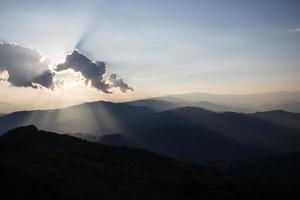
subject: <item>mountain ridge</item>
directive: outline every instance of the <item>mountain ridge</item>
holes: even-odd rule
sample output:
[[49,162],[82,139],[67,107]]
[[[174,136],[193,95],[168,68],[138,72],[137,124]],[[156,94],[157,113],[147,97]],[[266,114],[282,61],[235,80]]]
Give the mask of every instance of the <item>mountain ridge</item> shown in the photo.
[[129,140],[134,146],[139,145],[147,149],[171,156],[171,157],[188,161],[199,162],[204,162],[216,160],[234,160],[249,156],[253,157],[271,153],[271,154],[283,152],[300,150],[300,139],[299,130],[272,122],[264,120],[244,114],[231,112],[217,113],[200,108],[186,107],[151,114],[132,122],[127,129],[126,134],[122,134],[123,138],[112,136],[111,141],[108,134],[104,141],[100,140],[102,142],[113,145],[121,145],[123,141]]
[[[194,162],[211,162],[219,160],[235,160],[268,154],[274,154],[299,150],[300,146],[299,122],[299,118],[297,114],[285,112],[270,112],[262,115],[261,113],[248,114],[231,112],[215,112],[193,107],[174,108],[174,109],[161,112],[156,112],[146,107],[129,105],[126,103],[92,102],[63,109],[59,109],[47,111],[30,111],[14,113],[0,117],[0,133],[22,125],[34,124],[40,129],[55,132],[65,133],[89,140],[103,142],[103,143],[139,147],[145,148],[178,159]],[[99,137],[106,135],[104,139]],[[282,115],[287,116],[282,119]]]
[[139,199],[149,200],[154,199],[174,200],[219,199],[233,200],[246,198],[251,200],[271,198],[276,199],[292,198],[298,195],[300,190],[299,179],[300,153],[298,152],[248,161],[244,161],[205,165],[196,165],[174,160],[143,149],[123,147],[116,147],[88,142],[75,137],[39,130],[34,126],[14,128],[0,137],[0,199],[21,199],[25,198],[38,199],[70,199],[74,200],[85,199],[118,199],[122,200]]

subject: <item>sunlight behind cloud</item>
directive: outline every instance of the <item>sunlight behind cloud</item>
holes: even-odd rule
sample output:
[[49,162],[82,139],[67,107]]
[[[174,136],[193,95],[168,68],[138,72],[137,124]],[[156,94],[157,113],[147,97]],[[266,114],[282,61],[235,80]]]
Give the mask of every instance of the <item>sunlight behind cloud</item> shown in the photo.
[[9,77],[9,75],[7,71],[0,71],[0,81],[6,81]]

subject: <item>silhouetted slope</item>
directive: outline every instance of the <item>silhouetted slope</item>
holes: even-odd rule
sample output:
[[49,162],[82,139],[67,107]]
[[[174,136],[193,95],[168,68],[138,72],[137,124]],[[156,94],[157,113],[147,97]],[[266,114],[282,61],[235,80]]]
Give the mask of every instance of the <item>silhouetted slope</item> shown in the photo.
[[114,146],[120,146],[137,147],[142,147],[140,143],[139,145],[139,142],[134,141],[134,139],[132,139],[128,136],[123,135],[119,134],[110,134],[112,135],[107,135],[101,136],[99,140],[97,141],[100,143],[106,144]]
[[43,199],[54,199],[58,198],[73,199],[181,199],[185,199],[189,197],[184,192],[185,187],[200,176],[213,178],[213,173],[192,165],[190,165],[175,161],[144,150],[125,148],[117,148],[84,141],[80,139],[65,135],[60,135],[43,131],[39,131],[33,126],[29,126],[15,129],[0,137],[0,186],[1,190],[0,195],[0,199],[23,199],[27,197]]
[[253,160],[245,162],[237,162],[226,165],[221,166],[223,170],[230,178],[233,183],[239,183],[237,190],[240,190],[240,188],[247,188],[247,191],[252,191],[253,193],[252,198],[257,199],[290,199],[297,198],[300,194],[300,170],[299,172],[300,164],[300,152],[293,152],[295,153],[284,154],[275,156],[271,156],[266,158]]
[[223,105],[219,103],[214,103],[206,101],[199,101],[195,102],[187,102],[184,104],[186,105],[181,107],[194,107],[201,108],[212,111],[217,112],[224,112],[228,111],[235,112],[241,112],[246,113],[253,112],[253,110],[241,107],[236,107],[225,105]]
[[163,111],[176,108],[181,106],[177,103],[162,100],[150,99],[142,99],[144,100],[139,100],[128,102],[127,103],[127,104],[135,106],[141,106],[150,108],[155,111]]
[[294,103],[299,102],[300,98],[300,91],[293,92],[278,92],[262,93],[242,95],[228,95],[204,93],[191,93],[165,96],[156,98],[160,100],[181,101],[185,101],[194,102],[205,101],[217,103],[224,105],[235,106],[241,106],[245,108],[265,110],[265,108],[269,109],[269,105],[281,105]]
[[[217,113],[209,111],[203,109],[187,107],[188,108],[180,108],[150,115],[135,121],[128,127],[126,135],[129,141],[133,141],[141,146],[154,151],[171,156],[175,158],[190,161],[199,162],[246,159],[284,152],[295,151],[300,150],[300,135],[298,130],[283,126],[243,114],[227,112],[225,113]],[[113,139],[109,139],[110,136],[106,136],[105,141],[99,141],[112,145],[116,145]],[[120,145],[121,141],[118,141],[117,145]],[[128,143],[123,145],[129,145]]]
[[[177,113],[179,110],[173,110],[160,113],[156,113],[137,121],[128,128],[127,129],[127,140],[132,141],[147,149],[161,153],[178,159],[195,162],[219,161],[226,160],[248,159],[253,157],[266,155],[269,151],[260,146],[242,144],[231,138],[215,132],[203,126],[195,121],[181,115]],[[117,144],[114,140],[114,136],[106,136],[104,140],[100,139],[100,142],[113,145],[121,145],[119,140]],[[198,114],[202,113],[203,115],[208,117],[212,114],[217,114],[212,112],[200,109],[196,109]],[[185,108],[183,109],[179,109],[182,111],[194,108]],[[123,145],[131,145],[125,143]]]
[[128,102],[128,104],[140,106],[145,106],[151,108],[156,111],[165,111],[171,109],[182,107],[195,107],[202,108],[213,111],[218,112],[226,112],[224,111],[249,113],[261,111],[284,110],[290,112],[300,112],[300,91],[293,92],[279,92],[263,93],[243,95],[224,95],[220,94],[200,93],[191,93],[174,95],[164,96],[159,97]]
[[[186,107],[156,113],[145,107],[133,106],[126,103],[94,102],[57,110],[18,112],[0,117],[0,133],[11,128],[23,125],[34,124],[40,128],[57,132],[70,133],[82,138],[97,141],[99,136],[113,134],[101,139],[100,142],[113,145],[139,146],[151,150],[179,159],[197,162],[203,162],[219,160],[232,160],[260,156],[271,153],[276,153],[294,151],[300,150],[300,138],[299,129],[295,128],[298,124],[298,114],[285,114],[284,120],[278,112],[262,114],[244,114],[231,112],[219,113],[213,112],[198,108]],[[88,133],[86,137],[81,133]]]
[[279,105],[270,105],[268,108],[267,106],[267,110],[283,110],[288,112],[299,113],[300,113],[300,104],[299,99],[296,100],[297,102],[288,103]]
[[280,110],[273,110],[275,111],[263,112],[258,112],[253,114],[249,114],[249,116],[252,116],[261,119],[278,124],[293,128],[300,129],[300,113],[293,113]]
[[119,148],[88,142],[74,137],[37,130],[34,126],[28,126],[15,129],[0,137],[0,199],[113,199],[119,200],[136,199],[154,200],[166,199],[196,199],[226,199],[230,200],[243,199],[255,200],[260,199],[289,199],[299,195],[300,187],[299,179],[300,175],[300,154],[298,153],[284,155],[246,162],[228,163],[212,166],[198,166],[176,161],[144,150],[123,147]]
[[293,129],[280,125],[249,116],[244,114],[231,112],[219,113],[209,112],[201,109],[193,108],[183,108],[170,111],[168,111],[184,118],[219,134],[233,139],[243,144],[259,145],[280,150],[299,150],[300,146],[300,135],[298,130]]
[[152,112],[149,108],[141,107],[137,107],[120,103],[103,102],[98,102],[87,103],[62,109],[39,111],[31,111],[17,112],[4,116],[0,117],[0,134],[10,129],[20,126],[33,124],[42,129],[57,132],[77,132],[87,133],[96,132],[100,135],[103,133],[107,134],[110,133],[117,133],[122,131],[122,126],[131,120],[139,118]]
[[170,101],[155,99],[156,98],[152,99],[148,99],[132,101],[131,102],[127,102],[127,104],[137,106],[142,106],[150,108],[155,111],[159,112],[173,109],[177,108],[188,107],[194,107],[201,108],[212,111],[217,112],[233,111],[236,112],[252,112],[252,110],[242,108],[238,108],[230,106],[223,105],[206,101],[194,101],[196,102],[182,101],[177,100],[174,101],[170,100]]

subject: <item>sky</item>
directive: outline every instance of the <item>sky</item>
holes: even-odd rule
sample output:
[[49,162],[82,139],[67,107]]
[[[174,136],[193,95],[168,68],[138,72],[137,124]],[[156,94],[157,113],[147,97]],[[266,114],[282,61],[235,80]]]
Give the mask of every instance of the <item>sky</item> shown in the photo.
[[[28,1],[0,0],[0,41],[4,44],[16,45],[38,53],[51,62],[48,81],[52,81],[55,86],[39,79],[33,84],[29,81],[20,83],[15,80],[25,74],[39,76],[38,71],[48,65],[44,60],[38,69],[31,65],[19,65],[9,69],[20,70],[13,81],[12,70],[10,75],[7,66],[0,66],[0,93],[0,101],[16,104],[33,105],[40,108],[65,106],[82,102],[99,100],[122,101],[161,95],[194,92],[203,92],[221,94],[242,94],[281,91],[296,91],[300,89],[300,1],[296,0],[173,0],[110,0],[62,1],[58,0],[44,1],[26,0]],[[65,61],[67,55],[71,55],[75,48],[94,65],[100,61],[106,65],[105,73],[101,73],[101,65],[97,68],[101,81],[96,84],[95,77],[90,74],[83,75],[82,68],[70,66]],[[16,58],[8,58],[5,45],[2,57],[8,60],[0,65],[17,64]],[[53,72],[52,68],[63,62],[65,71]],[[115,82],[110,79],[112,73],[118,77]],[[108,90],[103,90],[103,85],[108,84]],[[122,91],[121,85],[128,87]]]

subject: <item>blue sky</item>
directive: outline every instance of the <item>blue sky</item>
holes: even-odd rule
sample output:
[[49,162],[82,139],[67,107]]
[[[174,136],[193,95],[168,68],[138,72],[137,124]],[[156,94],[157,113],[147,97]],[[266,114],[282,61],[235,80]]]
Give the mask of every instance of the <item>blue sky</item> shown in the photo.
[[[93,1],[24,1],[0,0],[0,40],[8,42],[15,42],[22,46],[29,47],[35,47],[54,60],[60,60],[75,47],[80,39],[80,50],[95,59],[104,61],[108,63],[108,71],[112,71],[122,76],[136,91],[121,95],[115,94],[108,98],[138,98],[147,96],[198,91],[216,93],[249,93],[285,90],[300,90],[300,1],[294,0],[247,0],[243,1],[233,0],[170,0],[160,1],[156,0],[148,1],[113,0]],[[107,98],[102,94],[93,94],[93,99]]]

